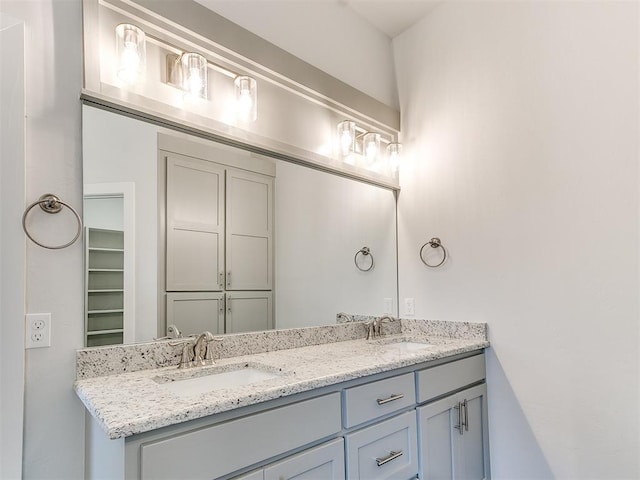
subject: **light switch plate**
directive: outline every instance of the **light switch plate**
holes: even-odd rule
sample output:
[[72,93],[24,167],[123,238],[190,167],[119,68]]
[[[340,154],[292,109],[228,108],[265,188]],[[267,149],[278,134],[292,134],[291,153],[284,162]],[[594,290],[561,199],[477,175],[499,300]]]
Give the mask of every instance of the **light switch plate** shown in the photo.
[[404,299],[405,305],[405,315],[410,316],[414,316],[415,314],[415,299],[413,298],[406,298]]

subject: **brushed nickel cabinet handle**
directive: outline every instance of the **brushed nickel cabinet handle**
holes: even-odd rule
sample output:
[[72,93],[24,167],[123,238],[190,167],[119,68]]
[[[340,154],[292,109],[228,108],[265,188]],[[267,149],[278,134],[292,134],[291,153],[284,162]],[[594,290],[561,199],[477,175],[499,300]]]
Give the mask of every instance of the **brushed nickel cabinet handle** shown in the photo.
[[376,400],[378,405],[383,405],[400,399],[404,398],[404,394],[393,394],[389,397],[384,399],[378,399]]
[[227,286],[231,286],[231,271],[228,271],[227,274]]
[[223,278],[224,274],[221,270],[221,272],[219,272],[219,285],[222,290],[224,280]]
[[464,414],[462,424],[465,428],[465,432],[469,430],[468,411],[468,401],[465,399],[462,403],[462,405],[464,409]]
[[387,457],[381,458],[376,458],[376,463],[378,467],[382,466],[387,463],[398,458],[403,455],[403,451],[399,450],[401,451],[391,451],[389,455]]
[[462,411],[463,407],[461,402],[457,402],[459,403],[453,407],[457,410],[457,423],[458,424],[454,425],[454,428],[459,430],[460,435],[464,435],[464,430],[462,418]]

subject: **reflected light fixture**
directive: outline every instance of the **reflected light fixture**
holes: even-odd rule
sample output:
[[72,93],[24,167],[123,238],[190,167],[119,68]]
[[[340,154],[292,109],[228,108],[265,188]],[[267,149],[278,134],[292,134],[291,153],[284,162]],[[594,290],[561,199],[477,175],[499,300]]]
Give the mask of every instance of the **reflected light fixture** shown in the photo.
[[348,161],[355,150],[355,142],[356,124],[352,121],[345,120],[339,123],[337,127],[339,147],[341,155],[345,161]]
[[243,75],[239,75],[234,79],[236,104],[238,118],[243,121],[254,122],[257,118],[257,83],[255,79],[251,77]]
[[130,24],[120,24],[116,26],[116,53],[118,60],[117,76],[122,81],[130,85],[135,84],[140,78],[144,76],[146,65],[146,53],[145,34],[141,29],[134,25]]
[[190,53],[184,53],[180,56],[179,61],[182,82],[181,87],[189,96],[207,99],[208,78],[207,71],[207,60],[200,53]]
[[389,143],[387,147],[388,158],[389,162],[389,166],[393,174],[399,171],[400,158],[402,147],[401,143]]

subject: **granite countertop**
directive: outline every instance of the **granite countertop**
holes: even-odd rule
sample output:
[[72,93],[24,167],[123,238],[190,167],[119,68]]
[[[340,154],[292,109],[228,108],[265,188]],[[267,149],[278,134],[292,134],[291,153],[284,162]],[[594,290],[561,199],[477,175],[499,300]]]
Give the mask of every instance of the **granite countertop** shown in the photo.
[[[420,363],[489,347],[485,324],[477,324],[485,327],[485,335],[433,335],[434,330],[403,328],[401,332],[368,342],[362,338],[230,357],[217,360],[215,365],[178,370],[175,365],[85,378],[80,375],[74,386],[76,393],[110,438],[116,439],[270,400]],[[203,375],[212,370],[233,370],[252,365],[277,375],[273,378],[243,386],[222,388],[204,393],[191,395],[177,394],[163,386],[172,380]],[[402,340],[429,343],[431,347],[408,351],[388,347],[390,343]]]

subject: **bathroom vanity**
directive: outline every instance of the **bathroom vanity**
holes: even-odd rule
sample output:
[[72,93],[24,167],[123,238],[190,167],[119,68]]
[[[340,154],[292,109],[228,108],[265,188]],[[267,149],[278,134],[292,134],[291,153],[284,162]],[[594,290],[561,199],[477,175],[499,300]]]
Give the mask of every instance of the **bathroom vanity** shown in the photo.
[[[402,332],[369,341],[362,338],[283,349],[275,345],[262,346],[262,352],[217,360],[216,365],[177,370],[174,366],[78,379],[75,390],[92,414],[87,431],[87,478],[161,479],[166,478],[240,478],[244,480],[306,478],[338,479],[433,478],[489,478],[489,465],[484,348],[489,347],[485,336],[464,332],[458,336],[433,327],[448,322],[431,322],[429,328],[415,328],[419,321],[403,321]],[[356,331],[355,324],[278,332],[275,336],[300,335],[302,330],[318,343],[318,330],[327,329]],[[105,348],[79,351],[79,371],[86,367],[89,358],[105,358]],[[215,384],[216,377],[224,378],[224,384]]]

